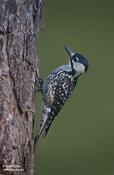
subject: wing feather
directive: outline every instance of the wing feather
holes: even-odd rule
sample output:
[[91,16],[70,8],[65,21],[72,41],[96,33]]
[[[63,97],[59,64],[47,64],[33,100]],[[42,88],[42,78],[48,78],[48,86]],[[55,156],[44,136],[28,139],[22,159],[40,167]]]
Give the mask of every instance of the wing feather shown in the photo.
[[[46,119],[46,121],[44,131],[44,136],[46,136],[50,127],[52,122],[57,115],[61,109],[62,107],[65,103],[69,96],[72,92],[75,87],[76,83],[72,77],[67,75],[65,77],[65,73],[62,73],[56,77],[53,78],[54,75],[51,75],[46,81],[43,88],[43,102],[45,107],[50,109],[50,112],[48,114],[48,119]],[[44,116],[43,114],[41,120],[41,126],[40,124],[41,128],[45,120]]]

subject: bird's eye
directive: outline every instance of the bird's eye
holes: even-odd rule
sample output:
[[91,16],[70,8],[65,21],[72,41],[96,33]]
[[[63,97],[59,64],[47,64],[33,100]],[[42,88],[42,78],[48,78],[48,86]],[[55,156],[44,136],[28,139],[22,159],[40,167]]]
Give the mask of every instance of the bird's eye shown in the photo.
[[78,62],[79,61],[78,57],[74,57],[73,60],[74,62]]

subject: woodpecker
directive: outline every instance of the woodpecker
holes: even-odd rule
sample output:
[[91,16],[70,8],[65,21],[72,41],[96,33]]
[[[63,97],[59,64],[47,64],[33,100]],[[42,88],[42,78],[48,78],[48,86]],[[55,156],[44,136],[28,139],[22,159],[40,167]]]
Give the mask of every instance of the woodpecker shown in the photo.
[[65,47],[64,47],[68,55],[69,60],[68,64],[60,66],[48,75],[47,79],[42,83],[42,88],[41,90],[43,98],[42,113],[42,115],[40,123],[40,129],[35,138],[35,143],[34,141],[35,145],[43,133],[44,137],[46,136],[53,121],[59,112],[62,108],[62,107],[73,91],[75,89],[77,81],[80,75],[84,74],[87,71],[88,67],[88,63],[87,59],[83,56],[81,54],[72,52],[69,48]]

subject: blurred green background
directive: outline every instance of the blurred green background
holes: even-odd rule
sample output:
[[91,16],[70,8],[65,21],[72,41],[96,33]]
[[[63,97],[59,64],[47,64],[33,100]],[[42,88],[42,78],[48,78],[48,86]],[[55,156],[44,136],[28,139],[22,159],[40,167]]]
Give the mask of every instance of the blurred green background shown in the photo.
[[[45,140],[42,138],[36,152],[35,158],[35,175],[39,174],[40,175],[114,175],[114,100],[114,1],[109,0],[105,1],[98,0],[94,1],[90,0],[64,0],[60,1],[54,0],[45,0],[45,7],[44,15],[45,23],[45,30],[38,33],[37,40],[37,52],[39,57],[40,67],[40,75],[44,78],[54,69],[60,65],[68,62],[67,56],[63,48],[65,44],[74,51],[79,52],[88,58],[89,64],[89,68],[88,73],[80,77],[76,89],[52,125]],[[39,107],[37,110],[37,115],[40,116],[41,96],[39,93],[36,98],[36,102]],[[36,126],[38,127],[39,123],[39,117],[36,122]]]

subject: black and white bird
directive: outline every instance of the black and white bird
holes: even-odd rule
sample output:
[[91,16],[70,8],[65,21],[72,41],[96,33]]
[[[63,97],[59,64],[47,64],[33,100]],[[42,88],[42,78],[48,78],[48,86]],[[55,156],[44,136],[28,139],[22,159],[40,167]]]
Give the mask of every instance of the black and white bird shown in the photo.
[[40,129],[38,133],[35,138],[35,145],[43,133],[44,137],[46,136],[51,125],[53,121],[59,112],[62,108],[68,98],[75,88],[78,78],[78,77],[86,72],[88,68],[88,63],[87,59],[83,56],[81,54],[72,52],[71,50],[66,47],[64,47],[68,54],[69,62],[68,64],[64,65],[63,65],[59,67],[49,74],[47,78],[44,82],[42,86],[43,103],[42,110],[42,115],[40,123]]

